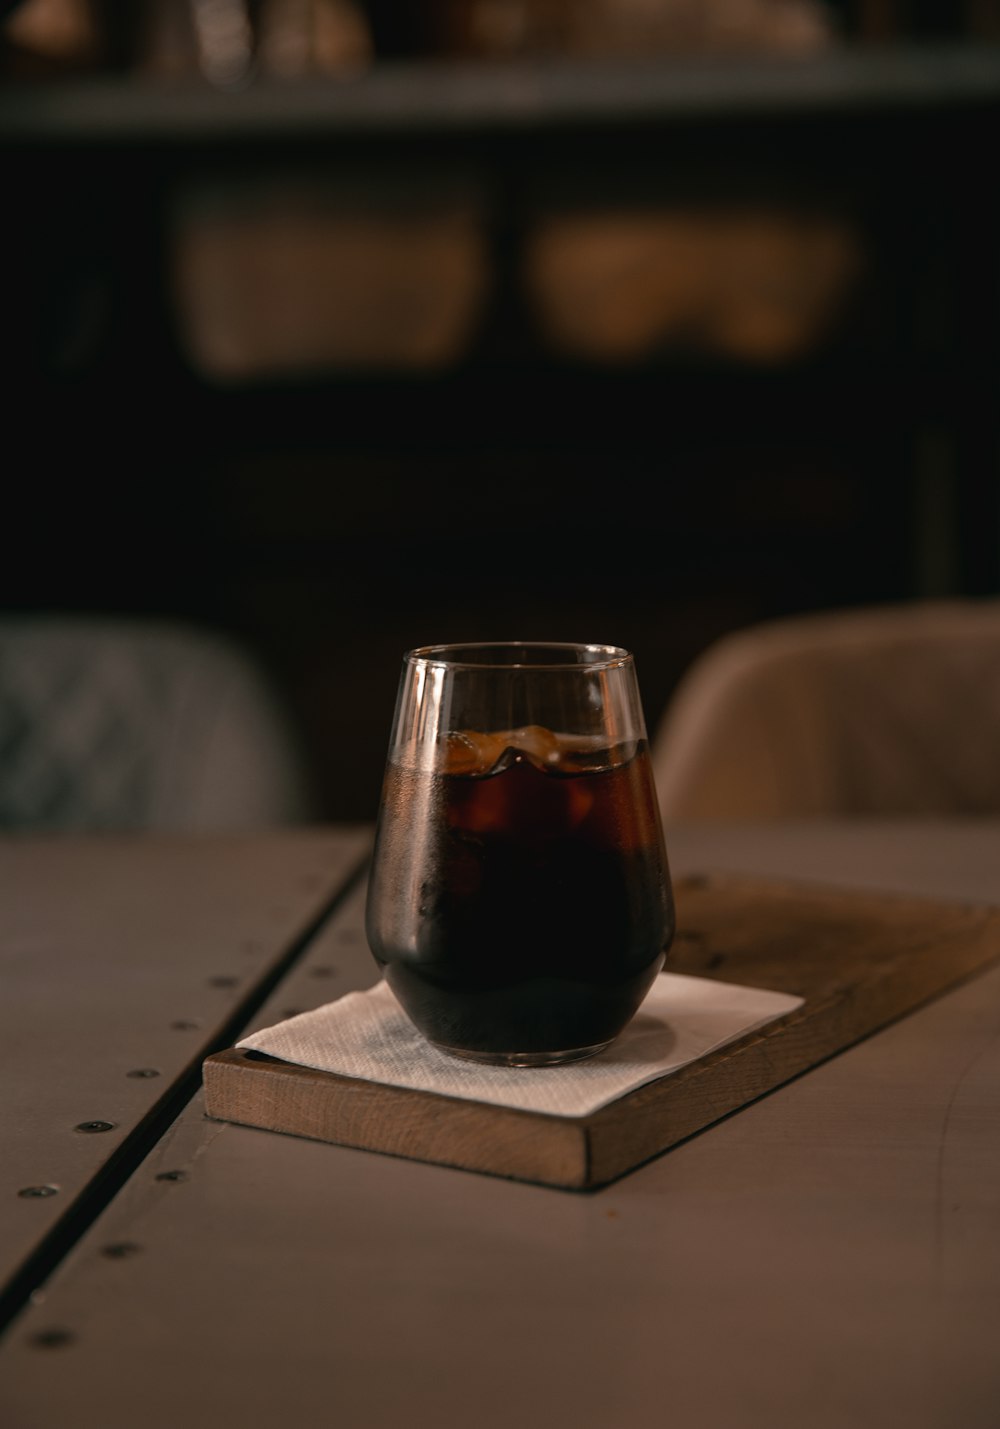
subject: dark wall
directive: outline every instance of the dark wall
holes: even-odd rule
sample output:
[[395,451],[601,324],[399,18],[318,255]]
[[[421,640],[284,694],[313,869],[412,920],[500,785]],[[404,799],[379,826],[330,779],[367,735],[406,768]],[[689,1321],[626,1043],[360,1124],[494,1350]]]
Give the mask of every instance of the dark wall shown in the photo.
[[[10,240],[5,548],[0,607],[168,615],[232,631],[258,653],[286,696],[312,758],[324,813],[336,819],[374,815],[401,654],[418,643],[495,638],[582,639],[624,644],[634,650],[651,727],[688,662],[712,639],[734,627],[799,610],[1000,589],[996,403],[997,199],[984,167],[998,131],[993,102],[956,108],[684,126],[421,138],[413,162],[472,161],[491,194],[487,237],[495,276],[491,301],[462,351],[430,372],[338,371],[221,385],[190,365],[168,287],[171,201],[188,176],[246,171],[246,151],[191,142],[11,144],[6,172],[21,224]],[[517,256],[556,174],[563,205],[744,201],[812,206],[855,224],[865,262],[830,331],[796,357],[757,363],[667,343],[635,362],[603,363],[551,351],[516,282]],[[400,162],[400,135],[351,156],[351,175]],[[323,145],[302,144],[296,159],[323,182],[339,180]],[[253,166],[281,165],[282,149],[255,147]]]

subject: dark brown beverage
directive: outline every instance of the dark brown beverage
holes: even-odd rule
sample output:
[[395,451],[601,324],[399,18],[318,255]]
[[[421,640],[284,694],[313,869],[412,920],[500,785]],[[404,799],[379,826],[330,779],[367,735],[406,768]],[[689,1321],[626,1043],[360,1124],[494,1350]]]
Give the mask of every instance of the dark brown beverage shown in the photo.
[[450,735],[434,772],[411,770],[391,761],[387,767],[367,925],[369,944],[402,1006],[427,1039],[451,1051],[486,1054],[604,1047],[628,1024],[659,971],[675,928],[670,880],[647,750],[643,741],[610,749],[533,727],[500,734]]

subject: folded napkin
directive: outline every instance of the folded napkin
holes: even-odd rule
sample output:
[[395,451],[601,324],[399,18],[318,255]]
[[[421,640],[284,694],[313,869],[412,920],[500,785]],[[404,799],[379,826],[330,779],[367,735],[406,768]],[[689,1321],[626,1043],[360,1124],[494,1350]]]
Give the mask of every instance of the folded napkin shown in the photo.
[[236,1045],[310,1068],[384,1084],[508,1107],[563,1116],[585,1116],[639,1086],[665,1076],[712,1051],[798,1008],[803,998],[707,979],[660,973],[635,1018],[617,1040],[603,1052],[586,1060],[544,1068],[512,1068],[476,1063],[439,1052],[416,1031],[385,981],[364,992],[352,994],[247,1036]]

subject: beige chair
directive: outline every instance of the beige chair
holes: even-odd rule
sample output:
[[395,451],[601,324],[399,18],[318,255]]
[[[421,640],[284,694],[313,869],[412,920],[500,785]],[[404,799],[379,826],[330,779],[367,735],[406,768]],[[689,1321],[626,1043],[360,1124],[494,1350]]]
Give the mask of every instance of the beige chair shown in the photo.
[[0,829],[7,831],[187,830],[221,831],[259,828],[301,822],[310,815],[304,762],[290,719],[277,693],[249,653],[228,637],[175,623],[74,617],[9,615],[0,619]]
[[792,617],[741,630],[720,639],[699,656],[684,675],[652,735],[653,763],[663,815],[666,820],[773,819],[831,815],[980,815],[1000,812],[1000,598],[926,601]]

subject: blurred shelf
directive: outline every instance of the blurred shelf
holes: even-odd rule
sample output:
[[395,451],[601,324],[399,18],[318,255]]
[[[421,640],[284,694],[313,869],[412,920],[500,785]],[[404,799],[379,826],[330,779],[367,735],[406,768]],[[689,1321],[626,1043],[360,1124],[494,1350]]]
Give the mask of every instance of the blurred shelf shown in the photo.
[[1000,103],[1000,45],[965,43],[945,46],[924,44],[844,48],[801,60],[692,60],[527,64],[523,63],[385,62],[354,78],[312,78],[293,81],[260,80],[241,89],[221,90],[202,83],[166,83],[124,75],[31,84],[10,84],[0,92],[0,144],[139,145],[199,142],[252,143],[261,140],[336,140],[371,137],[406,138],[475,132],[501,135],[569,130],[596,126],[615,129],[721,121],[979,111]]

